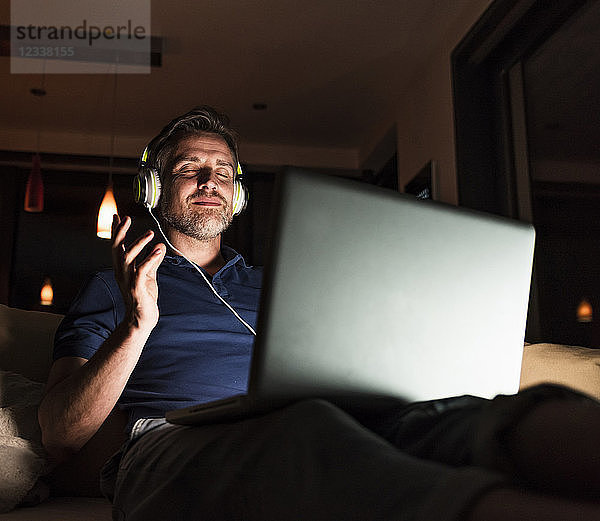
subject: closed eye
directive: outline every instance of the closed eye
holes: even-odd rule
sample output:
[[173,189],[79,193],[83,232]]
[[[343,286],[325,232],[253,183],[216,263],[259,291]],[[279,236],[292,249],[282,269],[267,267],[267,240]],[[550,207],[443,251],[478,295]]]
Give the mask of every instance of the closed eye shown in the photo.
[[199,170],[194,169],[190,169],[188,170],[181,170],[173,174],[174,179],[175,178],[192,178],[197,176],[200,172]]
[[178,178],[182,178],[186,179],[195,177],[207,172],[206,168],[202,168],[195,164],[191,163],[187,163],[182,165],[174,170],[173,177]]

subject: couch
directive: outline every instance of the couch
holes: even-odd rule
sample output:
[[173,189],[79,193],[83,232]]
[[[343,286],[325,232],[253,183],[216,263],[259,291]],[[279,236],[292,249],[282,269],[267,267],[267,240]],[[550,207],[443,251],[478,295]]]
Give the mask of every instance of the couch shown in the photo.
[[[111,519],[111,506],[101,495],[98,484],[101,465],[124,441],[125,418],[115,412],[107,420],[100,430],[73,459],[56,467],[48,466],[41,449],[36,410],[50,366],[54,331],[62,318],[59,314],[21,310],[0,305],[0,396],[2,415],[0,419],[0,495],[0,521],[66,521],[75,520],[98,521]],[[549,344],[525,345],[521,378],[521,388],[545,382],[564,384],[600,399],[600,350]]]
[[[73,459],[58,466],[48,464],[41,449],[39,426],[37,422],[37,408],[52,361],[53,334],[63,316],[51,313],[21,310],[0,305],[0,400],[1,404],[0,429],[0,509],[0,520],[5,521],[67,521],[71,520],[102,521],[111,520],[111,505],[102,497],[99,486],[99,473],[103,463],[115,452],[125,439],[126,418],[117,412],[111,414],[100,430]],[[23,506],[7,512],[16,500],[35,506]],[[25,488],[33,488],[27,495]]]

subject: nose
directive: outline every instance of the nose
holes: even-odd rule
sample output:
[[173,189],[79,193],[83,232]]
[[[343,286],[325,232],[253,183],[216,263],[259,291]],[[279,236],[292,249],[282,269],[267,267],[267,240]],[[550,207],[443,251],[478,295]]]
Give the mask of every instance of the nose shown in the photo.
[[198,174],[197,179],[197,186],[199,190],[205,189],[208,190],[213,191],[217,189],[217,184],[215,178],[215,174],[209,170],[204,170]]

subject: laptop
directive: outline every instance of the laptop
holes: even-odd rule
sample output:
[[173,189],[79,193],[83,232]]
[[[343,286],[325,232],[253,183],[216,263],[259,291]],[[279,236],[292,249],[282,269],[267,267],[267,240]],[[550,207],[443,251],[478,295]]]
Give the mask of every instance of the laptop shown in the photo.
[[175,424],[195,424],[232,420],[270,410],[303,398],[321,397],[348,407],[371,407],[391,399],[418,401],[468,394],[485,397],[518,392],[534,247],[534,231],[532,225],[414,197],[350,180],[288,168],[278,179],[275,194],[274,231],[262,294],[247,394],[167,412],[166,419]]

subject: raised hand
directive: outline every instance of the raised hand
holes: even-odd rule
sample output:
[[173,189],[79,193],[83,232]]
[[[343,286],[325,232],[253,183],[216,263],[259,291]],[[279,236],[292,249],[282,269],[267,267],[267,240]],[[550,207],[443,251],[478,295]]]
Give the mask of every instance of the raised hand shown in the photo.
[[156,277],[158,267],[162,261],[166,252],[166,246],[161,243],[156,245],[148,256],[140,262],[138,257],[144,248],[152,240],[154,233],[150,230],[136,240],[126,249],[124,241],[131,224],[131,219],[127,216],[122,220],[114,214],[111,235],[112,256],[114,273],[126,306],[126,319],[132,326],[152,329],[158,321],[159,313],[157,304],[158,294],[158,287]]

